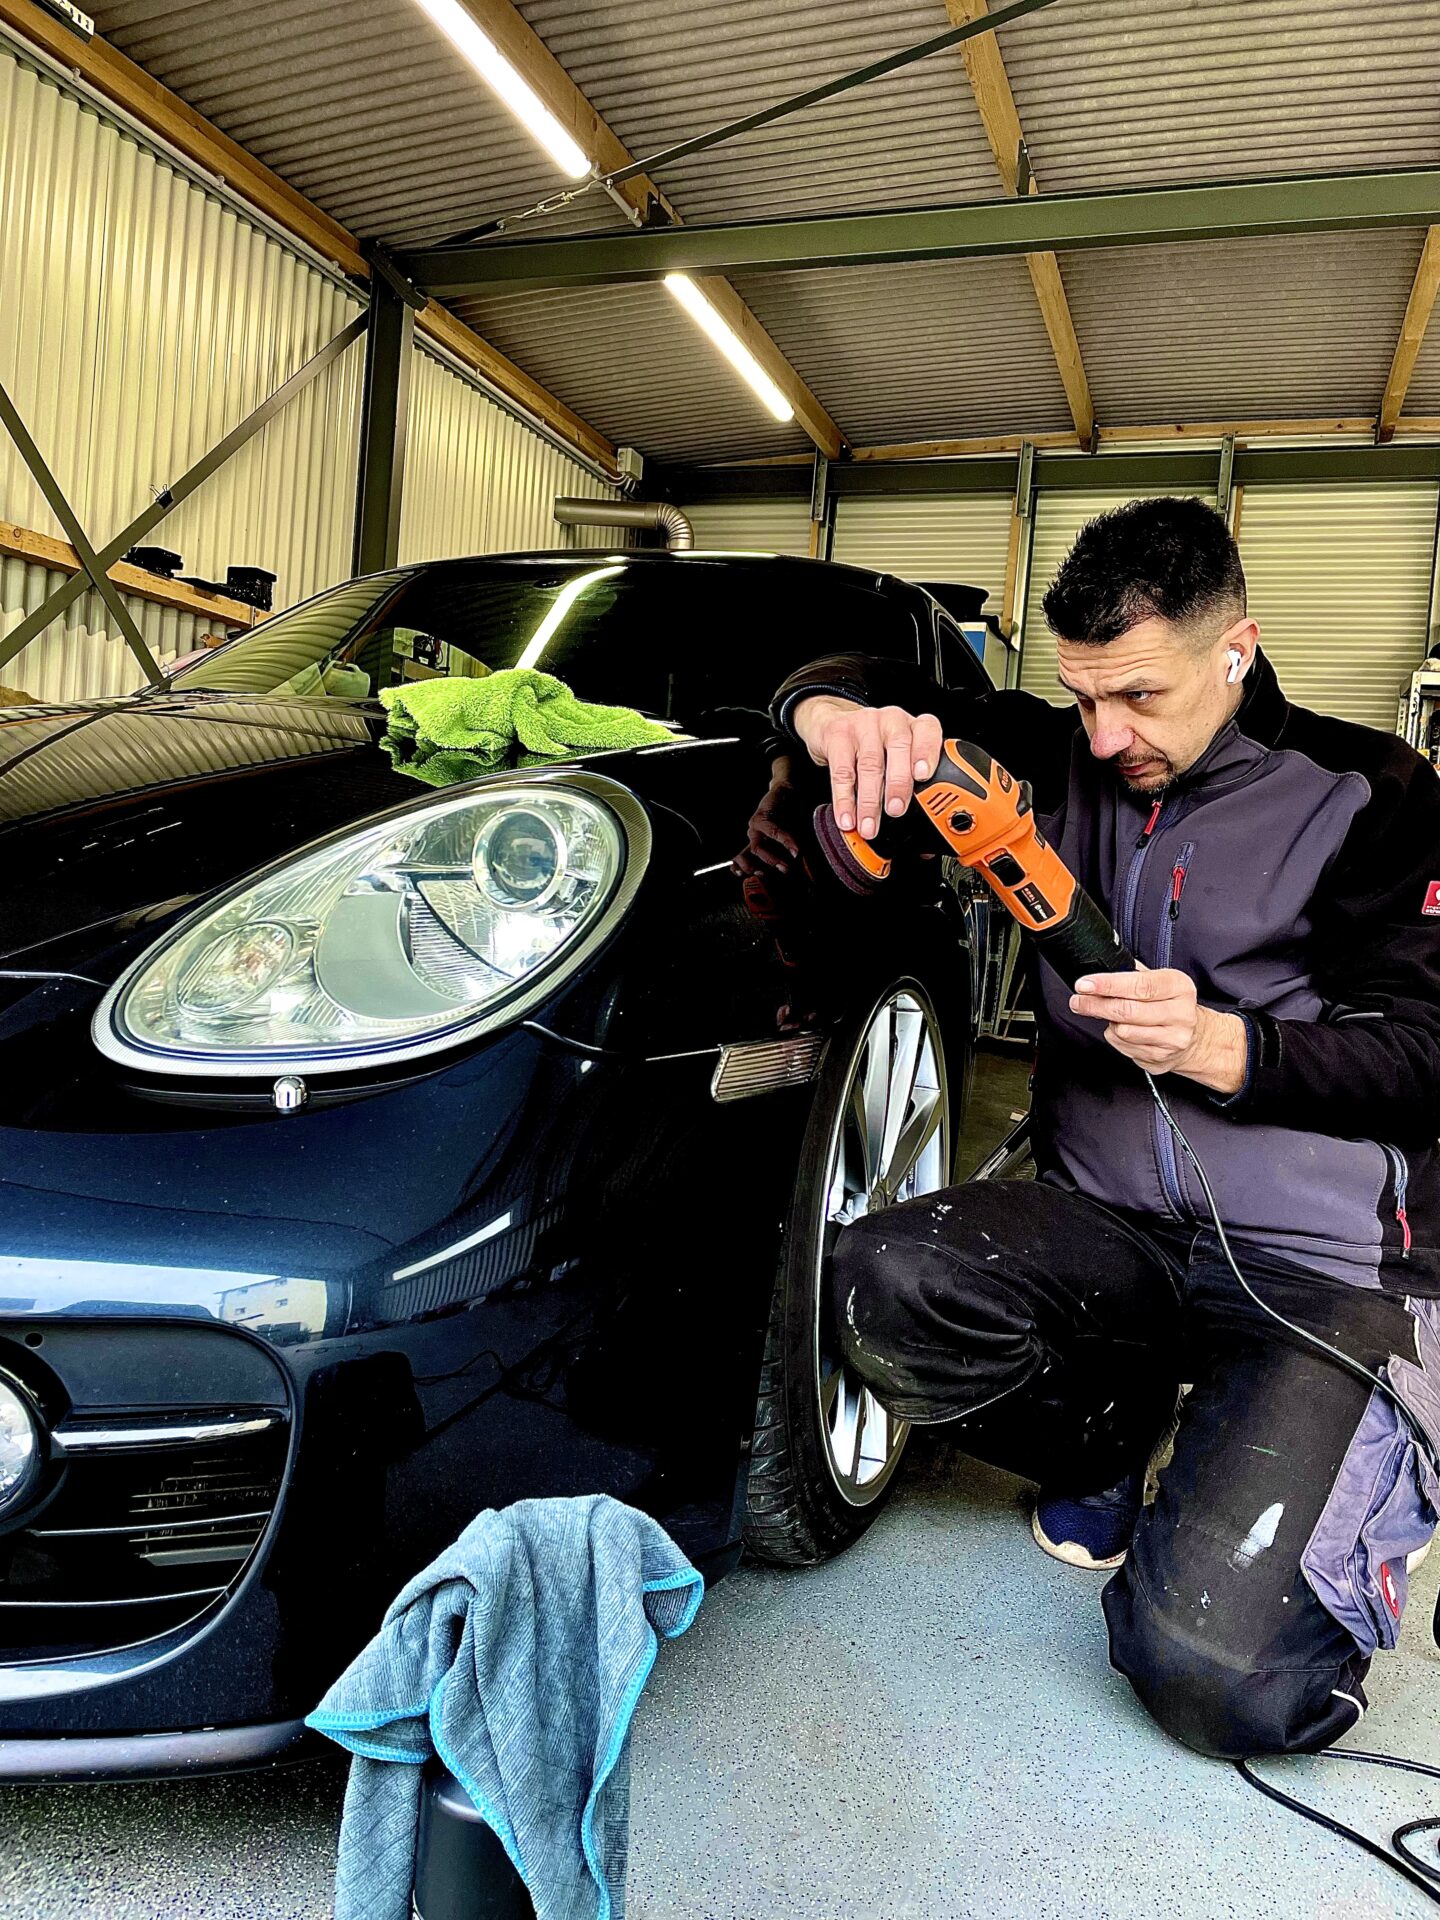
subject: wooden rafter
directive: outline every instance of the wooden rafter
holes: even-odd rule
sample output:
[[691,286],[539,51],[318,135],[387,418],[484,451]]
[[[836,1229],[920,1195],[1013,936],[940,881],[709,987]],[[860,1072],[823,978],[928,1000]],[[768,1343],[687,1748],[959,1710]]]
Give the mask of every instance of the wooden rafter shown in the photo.
[[1376,437],[1381,443],[1391,439],[1399,427],[1402,409],[1440,288],[1440,227],[1431,226],[1428,230],[1400,331],[1376,426]]
[[[1019,186],[1017,166],[1024,135],[996,33],[991,32],[962,43],[959,49],[991,149],[1007,192],[1015,195]],[[1026,254],[1026,263],[1081,445],[1090,445],[1095,425],[1093,405],[1078,341],[1055,253],[1047,252]],[[962,25],[988,14],[987,0],[946,0],[947,12],[953,24]],[[1039,191],[1032,172],[1027,191]]]
[[[243,200],[351,277],[368,280],[370,270],[357,238],[133,62],[98,36],[87,43],[30,0],[0,0],[0,20],[135,118],[207,172],[231,187]],[[432,301],[417,316],[418,327],[583,455],[612,473],[617,469],[614,444],[445,308]]]
[[[468,10],[602,173],[632,165],[633,155],[509,0],[465,0]],[[835,458],[846,444],[839,427],[729,281],[707,276],[699,281],[708,299],[739,336],[793,407],[797,422],[822,453]],[[654,202],[674,224],[682,224],[680,212],[653,179],[642,173],[623,183],[619,190],[636,212],[643,216]]]

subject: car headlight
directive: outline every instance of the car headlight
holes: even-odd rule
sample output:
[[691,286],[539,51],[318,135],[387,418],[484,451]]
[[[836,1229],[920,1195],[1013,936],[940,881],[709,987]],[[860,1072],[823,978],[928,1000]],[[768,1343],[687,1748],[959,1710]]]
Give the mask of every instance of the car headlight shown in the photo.
[[271,1070],[337,1071],[426,1053],[519,1015],[553,989],[558,973],[588,950],[628,906],[649,858],[648,816],[627,790],[600,776],[579,772],[489,786],[337,835],[264,871],[177,927],[116,983],[95,1015],[95,1040],[104,1054],[128,1065],[188,1074],[256,1075]]
[[0,1515],[20,1501],[32,1487],[40,1471],[40,1443],[35,1421],[24,1398],[0,1378]]

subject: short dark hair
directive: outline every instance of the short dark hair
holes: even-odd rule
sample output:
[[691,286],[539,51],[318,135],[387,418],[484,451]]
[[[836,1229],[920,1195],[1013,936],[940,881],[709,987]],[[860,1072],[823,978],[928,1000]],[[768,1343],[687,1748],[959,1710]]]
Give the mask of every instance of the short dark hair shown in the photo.
[[1221,516],[1200,500],[1178,496],[1134,500],[1085,524],[1045,595],[1042,603],[1048,625],[1057,636],[1073,643],[1105,645],[1144,620],[1157,616],[1184,625],[1220,611],[1238,619],[1246,612],[1246,585],[1237,545]]

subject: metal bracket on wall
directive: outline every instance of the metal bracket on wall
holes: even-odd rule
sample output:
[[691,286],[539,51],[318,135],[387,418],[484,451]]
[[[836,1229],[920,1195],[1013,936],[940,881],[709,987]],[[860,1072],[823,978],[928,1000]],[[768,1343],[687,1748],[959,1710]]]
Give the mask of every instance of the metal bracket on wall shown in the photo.
[[1015,170],[1016,179],[1015,192],[1017,196],[1024,197],[1030,194],[1032,187],[1032,172],[1028,144],[1022,136],[1017,143]]
[[78,518],[29,433],[7,390],[0,384],[0,418],[78,556],[85,575],[99,594],[120,632],[152,685],[162,685],[165,677],[84,530]]
[[1235,435],[1224,435],[1221,441],[1217,485],[1216,510],[1228,525],[1232,492],[1235,452]]
[[1028,519],[1033,514],[1034,492],[1034,465],[1035,447],[1033,441],[1022,441],[1017,458],[1017,472],[1014,511],[1018,519]]
[[[103,572],[116,563],[226,462],[366,331],[367,319],[363,313],[355,318],[178,479],[160,492],[157,498],[93,556]],[[0,670],[4,667],[92,585],[86,572],[80,572],[62,584],[0,642]]]

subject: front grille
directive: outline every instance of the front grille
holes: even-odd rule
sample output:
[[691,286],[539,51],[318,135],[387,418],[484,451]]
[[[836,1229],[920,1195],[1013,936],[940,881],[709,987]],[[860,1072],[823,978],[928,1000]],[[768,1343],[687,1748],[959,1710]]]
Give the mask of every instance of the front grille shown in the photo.
[[227,1434],[225,1417],[185,1415],[184,1432],[208,1423],[221,1428],[215,1437],[180,1438],[180,1423],[168,1409],[165,1417],[110,1418],[60,1430],[62,1445],[71,1431],[96,1443],[66,1453],[57,1492],[30,1525],[0,1536],[0,1663],[97,1652],[172,1631],[213,1604],[233,1585],[259,1542],[278,1498],[287,1448],[288,1424],[275,1412],[256,1420],[253,1409]]

